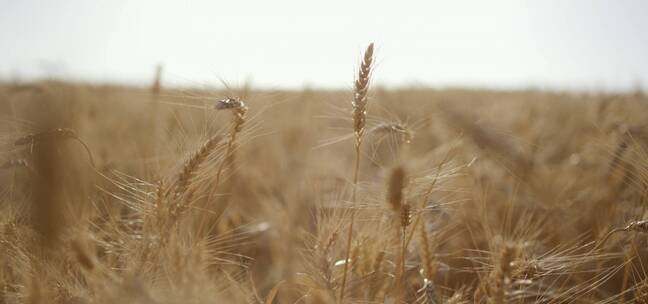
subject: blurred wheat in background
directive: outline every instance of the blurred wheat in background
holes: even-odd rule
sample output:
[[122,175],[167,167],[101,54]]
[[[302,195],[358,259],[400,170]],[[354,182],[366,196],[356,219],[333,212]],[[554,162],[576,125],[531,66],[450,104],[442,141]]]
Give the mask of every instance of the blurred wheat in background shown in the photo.
[[150,89],[47,81],[0,85],[1,128],[0,303],[541,303],[648,302],[646,211],[648,187],[646,113],[648,99],[641,94],[588,94],[517,91],[390,89],[370,86],[375,47],[371,43],[362,56],[352,92],[315,90],[291,91],[232,88],[223,91],[164,88],[159,66]]

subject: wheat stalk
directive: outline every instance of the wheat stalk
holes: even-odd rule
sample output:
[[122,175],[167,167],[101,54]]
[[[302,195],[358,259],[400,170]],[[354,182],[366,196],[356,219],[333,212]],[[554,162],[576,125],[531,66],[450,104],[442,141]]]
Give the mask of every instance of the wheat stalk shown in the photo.
[[392,169],[388,178],[386,199],[387,203],[397,217],[399,226],[397,239],[398,238],[400,248],[400,252],[395,263],[398,267],[397,275],[396,275],[399,284],[403,283],[400,280],[405,272],[406,242],[406,232],[407,228],[411,223],[411,210],[410,205],[404,198],[403,191],[407,184],[407,177],[405,168],[401,165],[399,165]]
[[366,120],[366,112],[368,100],[368,90],[373,59],[373,54],[374,46],[372,42],[367,48],[364,55],[358,75],[358,77],[355,81],[355,89],[354,100],[352,103],[352,111],[353,125],[355,136],[355,163],[353,179],[352,202],[354,205],[351,209],[350,223],[348,231],[343,274],[340,291],[338,298],[338,303],[342,303],[346,285],[349,259],[351,248],[355,215],[356,211],[355,206],[357,202],[357,190],[360,162],[360,149],[365,128]]

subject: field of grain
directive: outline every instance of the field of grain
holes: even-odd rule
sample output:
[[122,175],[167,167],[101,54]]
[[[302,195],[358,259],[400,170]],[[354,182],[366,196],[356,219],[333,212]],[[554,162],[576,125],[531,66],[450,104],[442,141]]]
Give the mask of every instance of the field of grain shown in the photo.
[[0,303],[623,303],[648,303],[647,195],[648,179],[646,115],[648,100],[644,95],[445,89],[387,89],[371,85],[371,48],[358,65],[357,79],[349,79],[349,91],[270,91],[248,87],[221,89],[176,88],[154,85],[150,88],[107,86],[50,81],[0,84]]

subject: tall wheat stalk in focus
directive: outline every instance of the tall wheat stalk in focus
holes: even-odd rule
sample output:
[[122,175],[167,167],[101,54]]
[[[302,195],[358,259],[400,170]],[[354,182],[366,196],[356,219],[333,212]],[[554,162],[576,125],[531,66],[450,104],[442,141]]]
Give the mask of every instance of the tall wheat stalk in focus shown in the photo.
[[373,43],[371,43],[365,51],[357,79],[355,80],[353,108],[352,114],[355,137],[355,163],[353,179],[351,217],[348,231],[344,267],[340,293],[338,299],[338,303],[342,303],[344,295],[348,269],[349,259],[352,241],[353,229],[356,211],[357,197],[357,188],[360,164],[360,159],[361,145],[366,123],[366,111],[368,100],[367,96],[373,58]]

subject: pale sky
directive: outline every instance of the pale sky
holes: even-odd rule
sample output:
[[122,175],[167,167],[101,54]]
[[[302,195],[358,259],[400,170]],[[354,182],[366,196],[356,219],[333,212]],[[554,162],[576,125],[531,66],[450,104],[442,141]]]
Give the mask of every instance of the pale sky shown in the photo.
[[331,88],[350,88],[363,48],[370,42],[376,42],[377,65],[374,76],[375,83],[390,86],[412,85],[511,88],[537,87],[544,88],[599,90],[627,90],[639,85],[648,89],[648,1],[636,0],[599,1],[595,0],[491,1],[307,1],[274,0],[270,1],[180,1],[0,0],[0,78],[5,80],[49,77],[96,82],[148,84],[157,63],[164,65],[164,82],[180,85],[220,85],[220,79],[237,86],[249,78],[253,85],[268,88],[298,88],[304,86]]

